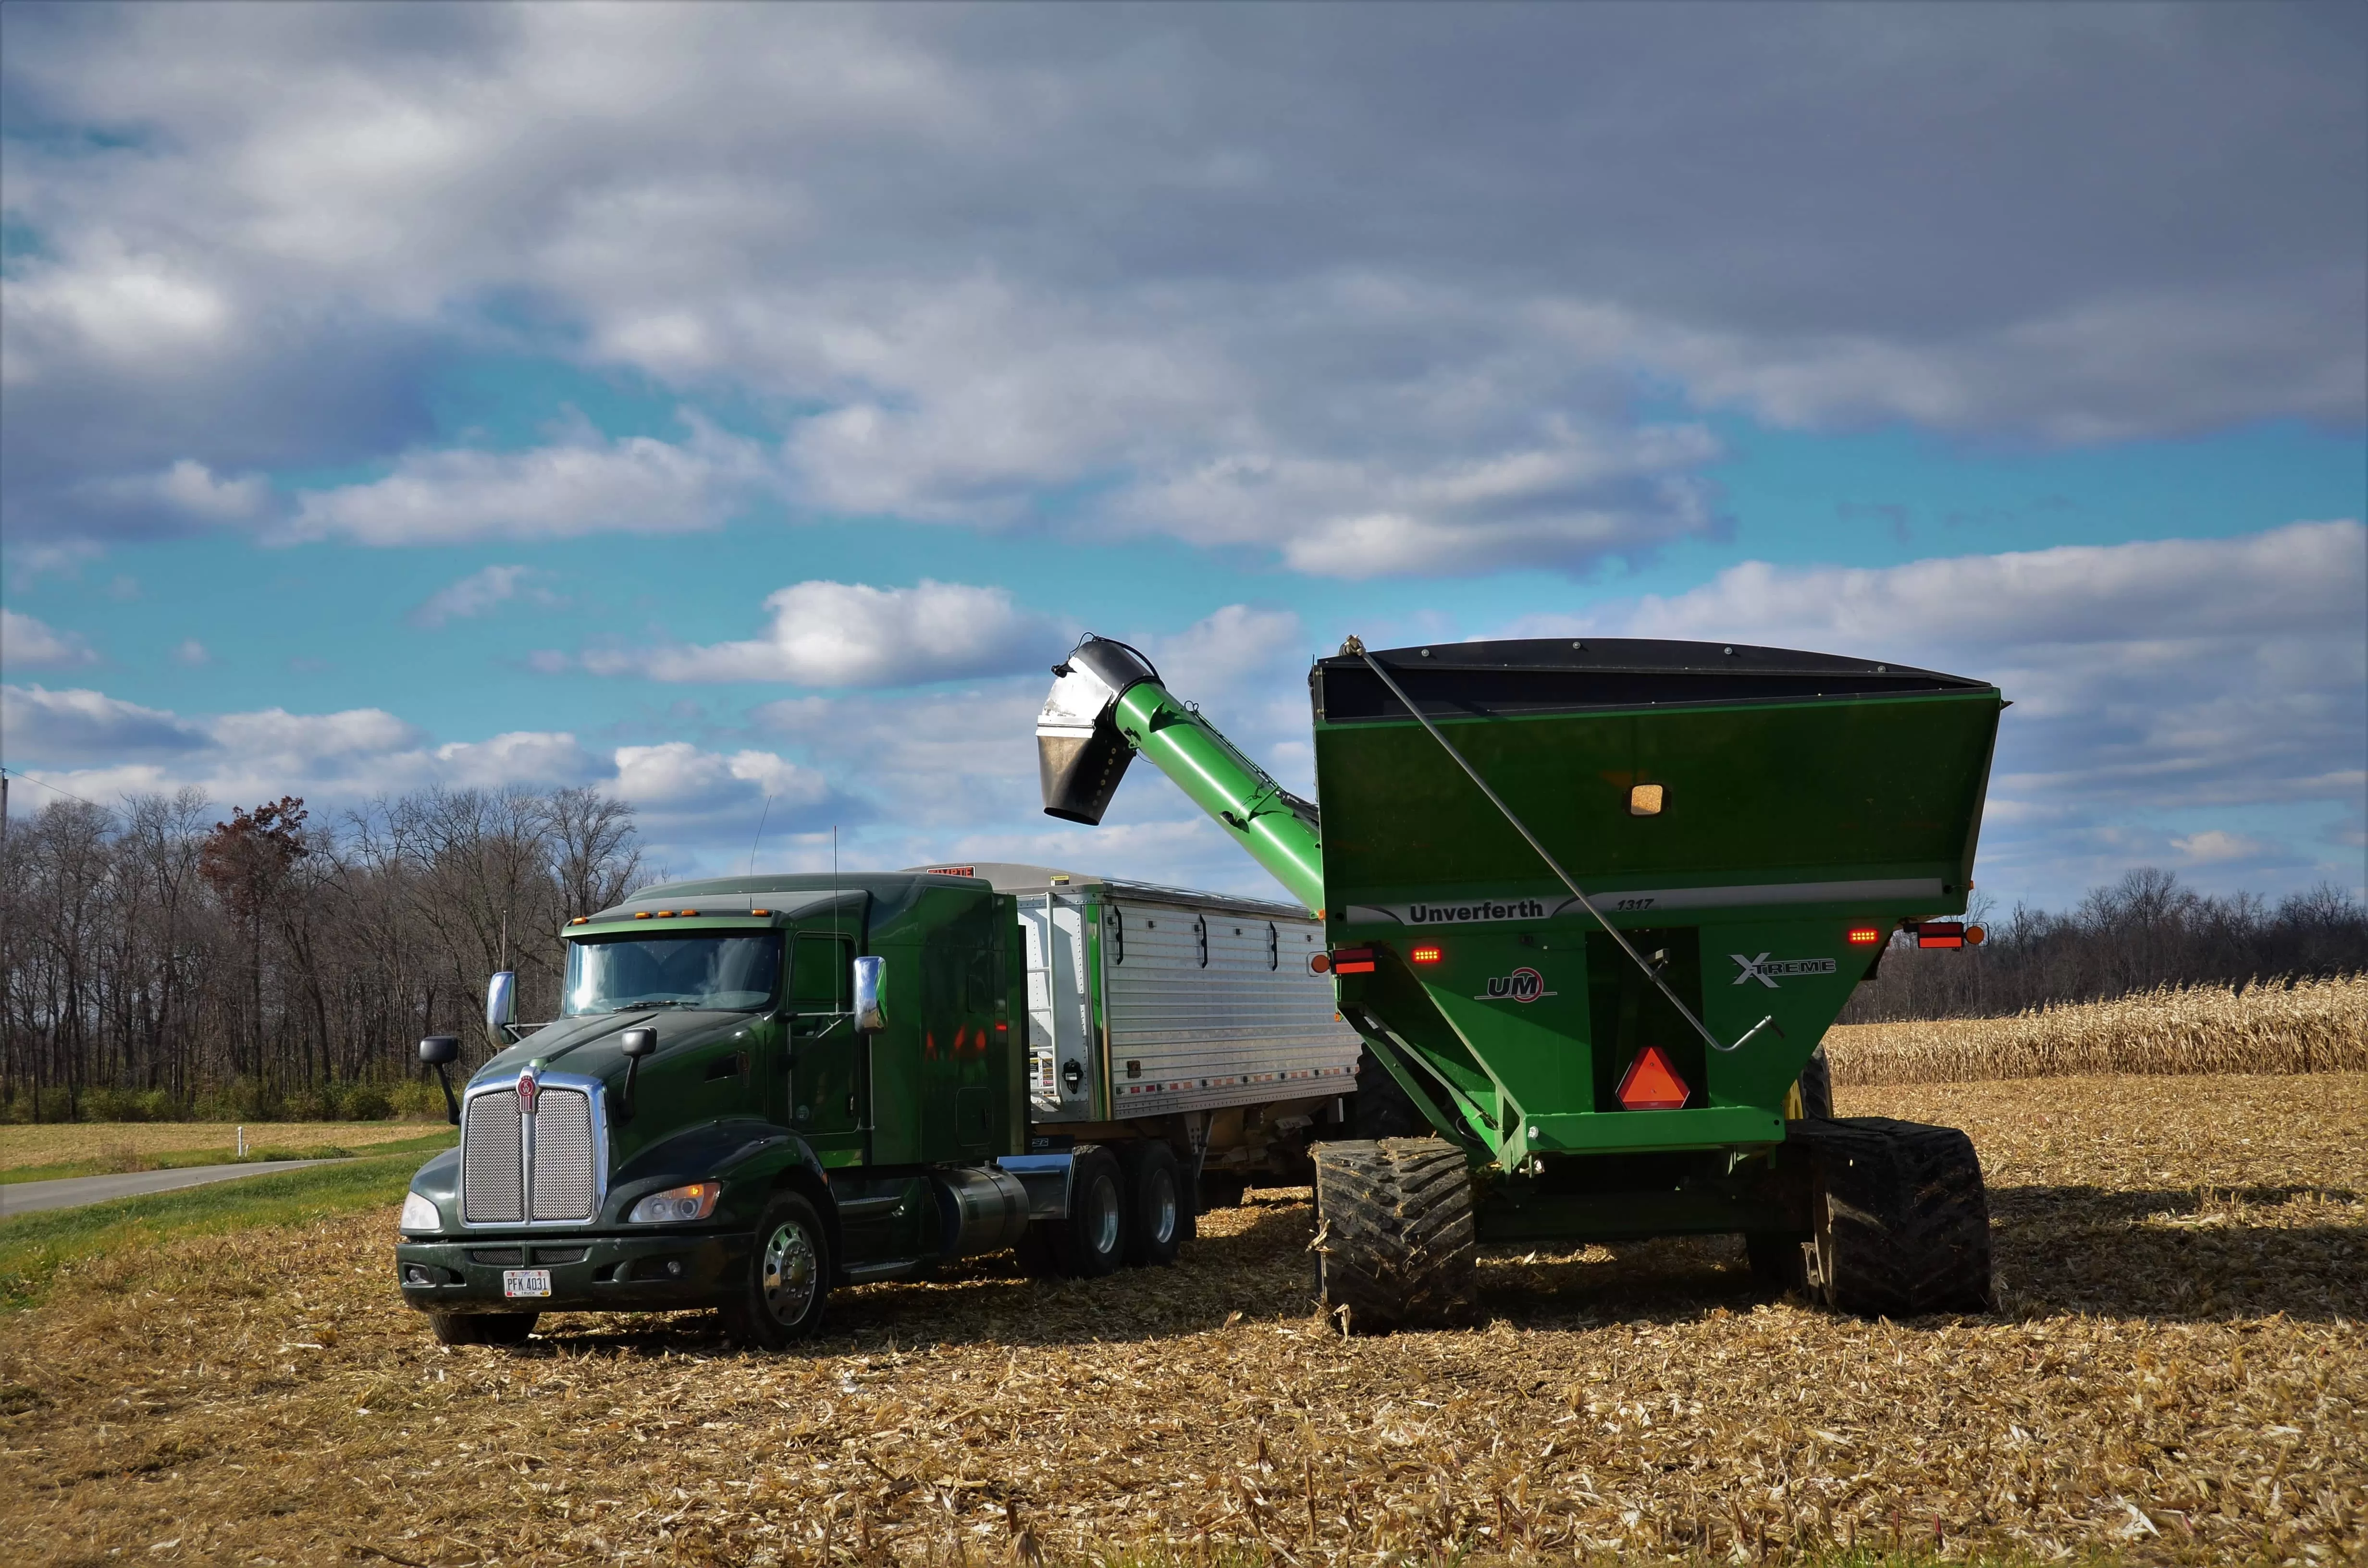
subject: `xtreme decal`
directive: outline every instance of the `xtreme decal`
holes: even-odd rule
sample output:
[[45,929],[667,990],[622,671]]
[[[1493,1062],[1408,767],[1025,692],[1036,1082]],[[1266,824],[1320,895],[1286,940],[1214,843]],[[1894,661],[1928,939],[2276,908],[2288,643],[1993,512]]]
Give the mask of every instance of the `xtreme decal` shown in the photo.
[[1753,980],[1770,989],[1777,988],[1778,981],[1784,977],[1827,975],[1837,972],[1837,961],[1832,959],[1812,959],[1771,960],[1768,952],[1764,951],[1755,958],[1748,958],[1741,954],[1729,954],[1741,970],[1732,983],[1739,985]]

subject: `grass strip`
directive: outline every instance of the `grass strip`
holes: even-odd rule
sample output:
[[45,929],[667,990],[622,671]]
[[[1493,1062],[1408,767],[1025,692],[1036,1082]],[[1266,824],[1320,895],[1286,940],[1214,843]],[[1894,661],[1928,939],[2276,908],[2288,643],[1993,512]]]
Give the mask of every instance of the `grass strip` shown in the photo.
[[404,1153],[426,1154],[454,1145],[458,1132],[445,1128],[413,1139],[368,1143],[358,1148],[333,1143],[295,1146],[254,1143],[244,1159],[214,1150],[169,1151],[145,1156],[131,1166],[117,1159],[93,1159],[0,1170],[0,1185],[140,1171],[195,1168],[245,1163],[262,1163],[303,1159],[336,1159]]
[[63,1272],[83,1260],[137,1248],[153,1248],[181,1238],[262,1228],[290,1228],[363,1210],[399,1203],[419,1162],[415,1153],[392,1153],[290,1172],[0,1220],[0,1315],[39,1305]]

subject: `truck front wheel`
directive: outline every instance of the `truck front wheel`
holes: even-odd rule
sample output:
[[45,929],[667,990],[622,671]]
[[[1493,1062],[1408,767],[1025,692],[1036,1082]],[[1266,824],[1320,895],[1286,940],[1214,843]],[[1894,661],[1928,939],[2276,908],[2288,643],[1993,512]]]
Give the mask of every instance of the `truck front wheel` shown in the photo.
[[813,1334],[822,1319],[832,1273],[826,1234],[813,1204],[796,1193],[783,1193],[771,1200],[756,1232],[748,1274],[738,1297],[722,1309],[727,1329],[734,1338],[751,1347],[777,1351]]

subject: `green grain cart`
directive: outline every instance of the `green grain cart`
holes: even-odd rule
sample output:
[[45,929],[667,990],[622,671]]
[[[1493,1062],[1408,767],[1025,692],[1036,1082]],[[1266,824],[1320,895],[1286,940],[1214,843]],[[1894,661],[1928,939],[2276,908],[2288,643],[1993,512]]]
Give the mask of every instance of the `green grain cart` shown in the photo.
[[1358,1331],[1454,1321],[1472,1310],[1476,1244],[1612,1242],[1658,1235],[1741,1233],[1756,1273],[1840,1309],[1892,1315],[1983,1307],[1990,1290],[1987,1209],[1978,1159],[1962,1131],[1885,1119],[1833,1118],[1819,1041],[1899,930],[1932,947],[1980,939],[1950,916],[1964,914],[2002,697],[1987,683],[1899,665],[1738,644],[1620,640],[1476,642],[1368,653],[1355,639],[1310,671],[1320,818],[1168,692],[1147,659],[1121,643],[1088,637],[1061,665],[1038,728],[1045,810],[1066,820],[1098,823],[1133,756],[1147,756],[1324,922],[1325,950],[1315,956],[1374,1066],[1355,1130],[1382,1131],[1384,1097],[1400,1100],[1410,1136],[1350,1137],[1316,1145],[1318,1295]]

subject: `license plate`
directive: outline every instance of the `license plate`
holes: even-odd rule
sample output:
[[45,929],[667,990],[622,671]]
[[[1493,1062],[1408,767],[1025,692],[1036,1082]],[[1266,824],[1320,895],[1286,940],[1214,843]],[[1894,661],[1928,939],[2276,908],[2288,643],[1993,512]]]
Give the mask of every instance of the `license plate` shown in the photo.
[[503,1271],[504,1294],[508,1298],[546,1297],[552,1294],[550,1271],[546,1269],[510,1269]]

